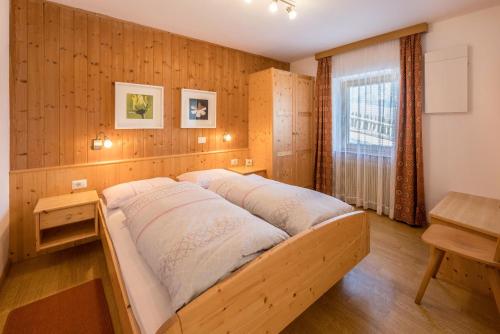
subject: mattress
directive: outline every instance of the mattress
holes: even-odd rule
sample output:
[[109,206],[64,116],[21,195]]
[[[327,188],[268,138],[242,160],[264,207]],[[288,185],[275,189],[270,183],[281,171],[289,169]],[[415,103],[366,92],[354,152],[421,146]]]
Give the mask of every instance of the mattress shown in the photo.
[[146,334],[155,333],[157,329],[175,313],[172,307],[169,294],[167,290],[156,277],[147,264],[138,252],[131,238],[128,230],[124,223],[125,217],[121,209],[107,210],[103,202],[101,202],[104,214],[106,218],[106,223],[116,254],[120,267],[121,273],[134,315],[142,332]]

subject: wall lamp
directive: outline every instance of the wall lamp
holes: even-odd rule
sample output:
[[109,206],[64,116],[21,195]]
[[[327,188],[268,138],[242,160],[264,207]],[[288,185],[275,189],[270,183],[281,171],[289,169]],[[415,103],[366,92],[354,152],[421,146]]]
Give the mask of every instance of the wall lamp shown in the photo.
[[96,138],[92,140],[92,150],[101,150],[103,147],[108,149],[112,147],[112,141],[106,136],[104,132],[100,131],[96,136]]
[[233,139],[232,138],[231,134],[227,133],[226,132],[223,136],[223,142],[229,142]]

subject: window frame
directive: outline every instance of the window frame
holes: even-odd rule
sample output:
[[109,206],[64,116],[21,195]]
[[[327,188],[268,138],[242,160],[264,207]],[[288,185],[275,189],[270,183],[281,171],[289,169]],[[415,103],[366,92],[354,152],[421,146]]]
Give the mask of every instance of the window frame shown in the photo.
[[[342,96],[346,96],[346,98],[342,99],[341,108],[341,112],[347,112],[347,127],[341,127],[341,134],[342,138],[346,138],[347,144],[340,152],[349,153],[356,153],[360,147],[367,154],[387,157],[391,157],[396,144],[397,118],[397,110],[394,116],[394,130],[393,145],[388,146],[373,144],[364,144],[360,143],[356,144],[350,143],[351,104],[351,95],[350,88],[355,87],[368,86],[370,85],[369,81],[373,78],[378,78],[375,83],[379,85],[387,83],[391,83],[391,90],[397,90],[398,88],[397,81],[393,79],[395,75],[387,73],[382,73],[374,74],[374,72],[365,73],[356,75],[356,78],[340,80],[341,85],[340,90]],[[399,95],[397,91],[392,95],[396,97],[396,106],[399,102]],[[343,133],[347,130],[348,133]]]

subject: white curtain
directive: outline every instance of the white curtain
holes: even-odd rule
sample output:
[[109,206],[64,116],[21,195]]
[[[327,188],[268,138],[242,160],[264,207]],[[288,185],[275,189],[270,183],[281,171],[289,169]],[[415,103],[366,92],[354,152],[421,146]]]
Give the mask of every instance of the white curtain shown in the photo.
[[399,39],[332,57],[333,121],[334,196],[359,207],[376,210],[378,214],[393,215],[394,199],[395,158],[397,119],[399,107],[399,83],[400,79]]

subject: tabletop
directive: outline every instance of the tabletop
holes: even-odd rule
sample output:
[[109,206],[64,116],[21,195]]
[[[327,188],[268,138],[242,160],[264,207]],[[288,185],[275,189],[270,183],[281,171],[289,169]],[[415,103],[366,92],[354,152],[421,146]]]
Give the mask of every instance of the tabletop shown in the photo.
[[498,238],[500,238],[500,200],[479,196],[457,192],[449,192],[430,212],[431,217],[453,224]]

